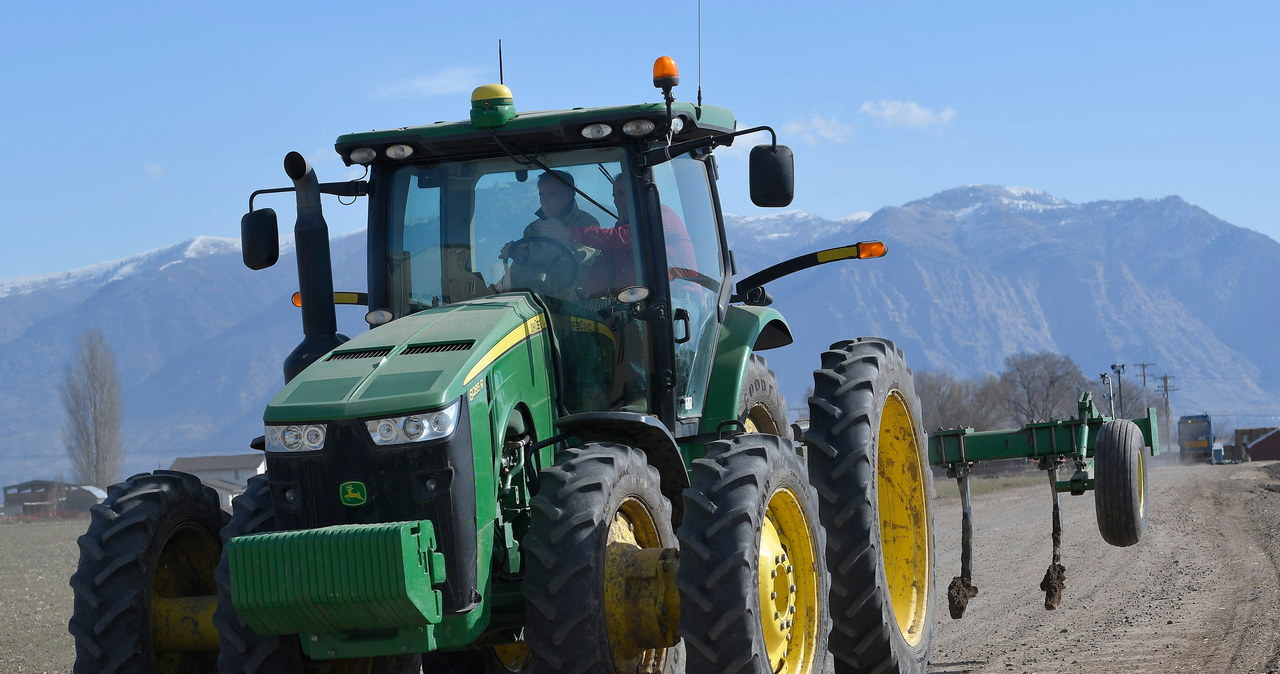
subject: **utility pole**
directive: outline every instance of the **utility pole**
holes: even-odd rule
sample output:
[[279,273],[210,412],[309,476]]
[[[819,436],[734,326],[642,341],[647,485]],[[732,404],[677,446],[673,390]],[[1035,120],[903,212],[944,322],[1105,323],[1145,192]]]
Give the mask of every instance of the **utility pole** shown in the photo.
[[1165,427],[1167,442],[1171,444],[1173,442],[1172,433],[1173,423],[1171,417],[1170,393],[1181,389],[1170,385],[1169,380],[1175,377],[1169,375],[1162,375],[1162,389],[1164,408]]
[[1100,378],[1107,390],[1106,397],[1110,404],[1110,415],[1113,419],[1115,416],[1115,407],[1114,392],[1112,388],[1111,379],[1109,375],[1105,372],[1099,374]]
[[1127,364],[1111,364],[1111,370],[1116,374],[1116,378],[1118,382],[1118,391],[1119,413],[1122,417],[1126,415],[1123,397],[1123,374]]
[[1147,395],[1147,368],[1154,365],[1154,363],[1139,363],[1134,365],[1141,368],[1142,372],[1141,376],[1143,389],[1142,400],[1142,408],[1144,412],[1148,404]]

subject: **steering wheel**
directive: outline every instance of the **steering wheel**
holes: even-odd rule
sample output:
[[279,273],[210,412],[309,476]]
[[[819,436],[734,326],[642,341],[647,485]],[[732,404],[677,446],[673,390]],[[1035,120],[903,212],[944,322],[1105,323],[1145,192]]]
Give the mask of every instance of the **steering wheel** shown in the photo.
[[542,236],[527,236],[509,245],[506,259],[511,260],[511,287],[524,288],[546,294],[553,294],[573,286],[578,278],[581,266],[575,252],[562,241]]

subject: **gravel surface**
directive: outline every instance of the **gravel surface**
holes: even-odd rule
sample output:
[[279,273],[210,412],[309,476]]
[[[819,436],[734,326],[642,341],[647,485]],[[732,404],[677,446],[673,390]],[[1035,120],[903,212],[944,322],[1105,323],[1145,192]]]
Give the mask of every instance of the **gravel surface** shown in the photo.
[[1121,549],[1106,544],[1098,533],[1092,495],[1063,496],[1065,589],[1061,606],[1046,612],[1039,584],[1051,560],[1051,502],[1048,487],[1022,488],[975,497],[974,583],[979,590],[962,619],[952,620],[946,612],[945,588],[960,569],[960,505],[954,480],[938,480],[935,518],[939,604],[931,672],[1280,672],[1280,568],[1280,494],[1265,488],[1280,481],[1280,465],[1273,462],[1215,466],[1148,466],[1148,529],[1138,545]]
[[70,672],[74,661],[74,643],[67,631],[73,599],[68,580],[76,568],[79,552],[75,539],[87,529],[89,519],[30,522],[7,522],[0,525],[0,672],[7,674],[53,672]]
[[[953,620],[947,615],[945,589],[959,569],[960,508],[954,481],[938,480],[935,512],[938,607],[931,672],[975,672],[1269,672],[1280,673],[1280,494],[1266,489],[1267,484],[1280,485],[1280,463],[1223,466],[1151,466],[1147,472],[1149,525],[1144,539],[1133,548],[1108,546],[1097,533],[1092,496],[1063,496],[1065,591],[1060,608],[1046,612],[1039,584],[1051,559],[1049,488],[1021,487],[975,496],[974,584],[980,589],[961,620]],[[83,520],[0,524],[0,673],[70,672],[75,648],[66,630],[73,599],[68,583],[79,556],[75,540],[89,525]]]

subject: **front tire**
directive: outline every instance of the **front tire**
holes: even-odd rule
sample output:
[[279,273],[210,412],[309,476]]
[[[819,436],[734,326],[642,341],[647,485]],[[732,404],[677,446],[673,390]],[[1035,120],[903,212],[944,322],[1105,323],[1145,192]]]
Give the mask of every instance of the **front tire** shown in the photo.
[[77,646],[74,670],[77,674],[146,673],[200,674],[216,672],[216,651],[186,652],[167,648],[163,635],[154,634],[153,601],[214,595],[213,570],[220,552],[219,532],[228,517],[219,507],[217,494],[193,475],[164,470],[149,474],[139,474],[111,487],[106,501],[93,507],[90,528],[77,540],[81,553],[78,567],[70,582],[74,592],[74,606],[69,628]]
[[827,557],[832,570],[831,603],[838,608],[834,613],[831,646],[838,671],[926,672],[935,612],[932,521],[929,500],[933,487],[918,399],[901,350],[888,340],[866,338],[835,344],[822,355],[822,368],[814,373],[815,389],[810,401],[809,472],[821,500],[821,517],[827,533]]
[[[627,590],[635,585],[623,571],[634,566],[639,557],[677,546],[671,523],[671,506],[661,492],[658,474],[640,450],[619,444],[590,443],[558,453],[555,464],[541,473],[539,491],[531,502],[532,520],[525,541],[526,576],[521,587],[527,606],[526,638],[532,657],[525,671],[578,673],[615,672],[655,674],[682,671],[678,647],[656,647],[650,644],[660,614],[674,616],[676,606],[655,606],[652,616],[639,609]],[[630,628],[648,629],[646,638],[636,638]],[[666,639],[675,644],[675,624],[672,620]]]
[[770,435],[748,434],[710,443],[705,456],[693,463],[692,486],[685,491],[685,516],[679,532],[682,554],[678,578],[681,594],[681,626],[689,672],[807,674],[822,671],[826,660],[827,636],[830,626],[824,535],[817,518],[816,496],[806,477],[805,467],[789,440]]

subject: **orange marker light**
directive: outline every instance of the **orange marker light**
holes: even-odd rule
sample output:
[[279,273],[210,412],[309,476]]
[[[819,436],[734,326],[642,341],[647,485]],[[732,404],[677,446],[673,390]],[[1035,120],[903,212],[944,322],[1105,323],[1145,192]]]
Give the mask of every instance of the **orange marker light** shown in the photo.
[[655,60],[653,68],[653,75],[654,79],[667,78],[678,78],[679,74],[675,60],[668,56],[662,56]]
[[858,259],[876,258],[885,256],[888,251],[884,243],[879,241],[858,242]]
[[675,60],[668,56],[662,56],[655,60],[653,67],[653,76],[654,86],[660,88],[668,88],[673,87],[679,84],[679,75]]
[[302,297],[300,292],[294,292],[291,298],[292,304],[296,307],[302,307]]

